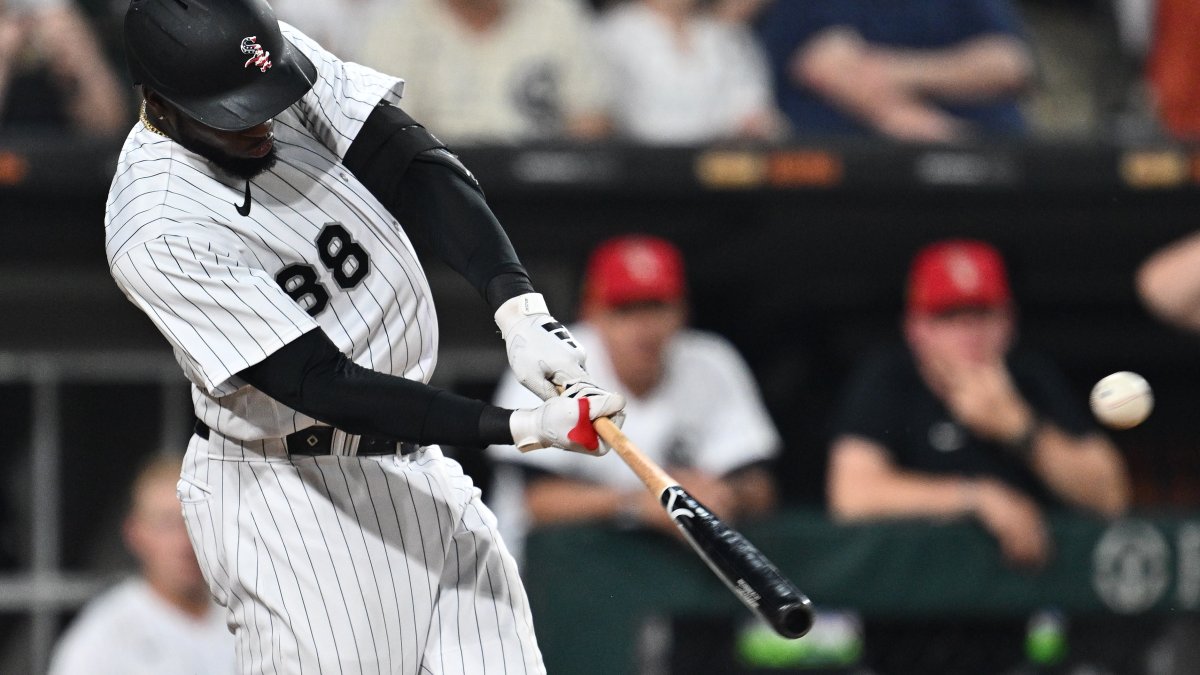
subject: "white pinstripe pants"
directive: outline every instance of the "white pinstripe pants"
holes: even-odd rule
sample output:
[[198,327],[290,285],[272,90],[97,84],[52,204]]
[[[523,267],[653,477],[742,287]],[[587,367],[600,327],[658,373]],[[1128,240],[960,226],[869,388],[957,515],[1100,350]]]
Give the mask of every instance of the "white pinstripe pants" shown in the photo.
[[424,675],[545,674],[535,637],[527,599],[514,562],[497,533],[495,517],[480,500],[479,492],[457,464],[434,446],[409,456],[268,458],[243,459],[209,454],[209,441],[192,436],[178,489],[189,534],[213,596],[227,609],[227,620],[236,635],[238,670],[242,675],[311,673]]

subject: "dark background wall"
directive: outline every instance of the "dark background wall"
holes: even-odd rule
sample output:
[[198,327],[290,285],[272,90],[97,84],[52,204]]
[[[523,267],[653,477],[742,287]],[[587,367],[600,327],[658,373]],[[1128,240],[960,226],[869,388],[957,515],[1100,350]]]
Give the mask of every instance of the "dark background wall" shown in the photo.
[[[790,501],[820,503],[827,413],[855,358],[876,343],[897,336],[906,264],[917,247],[941,236],[972,236],[991,240],[1005,253],[1020,304],[1023,342],[1059,360],[1084,404],[1091,383],[1114,370],[1139,370],[1154,385],[1159,406],[1145,426],[1115,435],[1135,471],[1141,505],[1196,505],[1200,500],[1196,421],[1200,343],[1148,316],[1134,296],[1133,273],[1146,254],[1200,225],[1200,201],[1186,151],[1130,174],[1128,152],[1112,148],[1034,146],[936,151],[966,167],[934,175],[927,171],[932,152],[916,148],[824,147],[835,170],[751,173],[751,181],[703,170],[714,156],[686,149],[661,152],[616,148],[474,149],[461,154],[475,170],[528,267],[560,318],[572,319],[580,269],[591,246],[608,235],[644,230],[676,240],[687,257],[696,325],[729,336],[750,362],[787,444],[780,475]],[[19,184],[0,188],[0,351],[134,350],[161,357],[168,349],[146,319],[125,301],[108,276],[103,251],[103,206],[115,147],[67,145],[48,140],[0,148],[30,162]],[[69,453],[63,484],[81,489],[80,508],[117,509],[120,501],[96,485],[119,482],[158,438],[154,393],[132,388],[116,397],[81,386],[68,397]],[[457,364],[451,387],[486,397],[504,360],[485,304],[436,259],[427,266],[438,297],[444,352],[483,354],[484,365],[474,370]],[[12,412],[1,451],[18,465],[28,446],[28,390],[0,387],[1,409]],[[474,452],[462,450],[463,461],[486,482],[488,468]],[[770,160],[777,149],[750,149],[749,157]],[[70,163],[39,162],[39,156],[70,155]]]

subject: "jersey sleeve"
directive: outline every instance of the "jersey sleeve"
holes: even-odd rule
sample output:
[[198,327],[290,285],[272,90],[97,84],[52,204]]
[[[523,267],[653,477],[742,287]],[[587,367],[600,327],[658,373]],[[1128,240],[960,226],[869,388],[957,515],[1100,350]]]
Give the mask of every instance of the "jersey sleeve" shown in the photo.
[[112,275],[126,296],[147,315],[174,348],[184,372],[193,383],[212,396],[225,396],[240,387],[232,376],[259,361],[318,325],[267,273],[201,242],[178,235],[165,235],[131,247],[112,262]]
[[749,367],[733,345],[716,335],[698,334],[693,340],[698,343],[694,353],[695,362],[679,365],[680,370],[703,376],[703,382],[696,382],[692,391],[720,392],[704,409],[694,411],[700,413],[693,422],[701,428],[692,435],[696,443],[695,456],[691,458],[696,467],[717,475],[722,475],[748,465],[772,459],[779,453],[781,438],[764,404],[755,379]]
[[344,156],[365,121],[381,100],[398,105],[403,93],[404,81],[354,62],[344,62],[292,26],[281,21],[280,25],[284,36],[302,53],[312,61],[317,71],[317,80],[314,86],[297,104],[303,120],[310,132],[340,158]]
[[77,626],[72,626],[58,642],[52,655],[48,670],[48,675],[67,675],[80,672],[96,672],[97,665],[94,654],[94,640],[89,641],[86,636],[80,634]]
[[128,635],[126,623],[120,613],[120,608],[116,603],[115,589],[110,589],[90,601],[68,627],[54,648],[47,671],[48,675],[72,675],[85,672],[91,675],[122,675],[129,672],[129,657],[124,654],[122,638]]
[[113,648],[110,639],[100,631],[93,629],[84,632],[76,630],[68,632],[58,644],[47,671],[49,675],[72,675],[78,673],[87,673],[95,675],[120,675],[122,671],[118,664],[114,664]]

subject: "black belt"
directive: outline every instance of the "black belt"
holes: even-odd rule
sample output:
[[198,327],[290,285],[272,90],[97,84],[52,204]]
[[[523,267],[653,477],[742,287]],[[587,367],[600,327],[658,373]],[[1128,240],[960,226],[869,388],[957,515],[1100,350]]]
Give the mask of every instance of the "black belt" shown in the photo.
[[[292,455],[317,456],[332,454],[333,427],[313,426],[288,435],[283,438],[288,453]],[[410,442],[401,442],[377,437],[359,436],[357,455],[389,455],[393,454],[406,455],[416,452],[421,448],[418,444]],[[193,433],[205,440],[209,439],[210,429],[202,422],[197,419]]]

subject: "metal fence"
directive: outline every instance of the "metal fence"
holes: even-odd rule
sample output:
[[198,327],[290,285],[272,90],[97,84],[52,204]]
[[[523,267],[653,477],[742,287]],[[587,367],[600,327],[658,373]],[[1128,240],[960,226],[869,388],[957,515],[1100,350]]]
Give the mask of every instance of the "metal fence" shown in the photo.
[[[53,647],[66,619],[125,570],[110,564],[81,570],[63,564],[64,534],[69,524],[62,508],[64,492],[73,487],[64,481],[67,440],[63,436],[66,409],[74,384],[115,389],[133,384],[157,390],[158,410],[129,410],[129,420],[108,420],[112,424],[142,424],[157,429],[156,439],[137,451],[143,455],[165,448],[178,449],[192,428],[193,416],[187,397],[188,384],[168,352],[119,352],[85,353],[0,353],[0,386],[15,388],[20,396],[28,396],[28,441],[13,451],[22,455],[8,466],[10,480],[14,471],[28,471],[18,496],[23,503],[14,504],[14,516],[25,520],[11,525],[29,534],[21,543],[16,568],[0,576],[0,673],[45,673]],[[458,382],[493,382],[503,369],[504,358],[499,349],[445,349],[434,384],[452,386]],[[97,506],[92,516],[124,500],[124,493],[109,494],[112,502]],[[127,467],[130,479],[135,466]]]
[[0,354],[0,384],[27,386],[30,399],[28,489],[25,493],[29,503],[18,506],[18,512],[28,514],[28,548],[17,571],[0,576],[0,611],[14,615],[2,672],[44,673],[63,615],[77,609],[108,582],[112,571],[68,572],[62,567],[63,525],[61,506],[64,441],[62,437],[63,385],[70,383],[103,384],[139,384],[156,386],[162,391],[158,420],[163,447],[185,435],[192,415],[180,393],[187,386],[176,364],[167,355],[123,352],[86,354],[18,353]]

